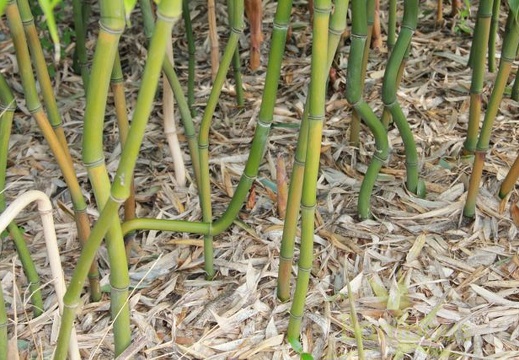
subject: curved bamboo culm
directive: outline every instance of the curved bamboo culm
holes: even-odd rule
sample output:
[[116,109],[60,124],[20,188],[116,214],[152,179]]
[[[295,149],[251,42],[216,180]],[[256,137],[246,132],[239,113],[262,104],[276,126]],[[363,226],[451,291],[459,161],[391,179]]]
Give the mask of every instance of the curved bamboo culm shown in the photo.
[[[6,11],[8,23],[15,48],[16,57],[18,62],[28,110],[31,112],[48,144],[61,171],[70,193],[74,208],[75,218],[78,230],[78,236],[80,241],[83,245],[89,235],[90,229],[90,225],[86,210],[87,206],[80,187],[67,146],[63,142],[65,141],[63,135],[60,142],[60,136],[56,134],[47,117],[39,100],[30,60],[29,51],[27,47],[28,42],[25,35],[18,7],[14,1],[9,1]],[[91,271],[89,276],[90,282],[91,295],[94,300],[98,300],[101,295],[99,284],[99,276],[96,263],[92,263]],[[41,69],[41,64],[36,68],[39,68],[40,82],[45,83],[44,77],[49,77],[45,70]],[[45,61],[37,58],[36,62]],[[36,49],[35,53],[39,53]]]
[[352,29],[350,53],[348,63],[346,89],[346,99],[359,114],[373,133],[375,140],[376,150],[363,180],[359,194],[358,203],[358,214],[361,219],[366,219],[370,217],[369,205],[372,192],[377,176],[384,162],[388,159],[389,151],[389,146],[386,129],[373,112],[369,105],[362,99],[362,83],[361,72],[357,70],[362,67],[364,47],[369,45],[366,43],[367,33],[367,18],[365,2],[361,0],[352,0]]
[[418,156],[416,146],[412,132],[399,103],[397,99],[397,83],[398,75],[403,66],[406,54],[410,46],[412,36],[416,28],[418,20],[419,0],[404,0],[404,15],[400,32],[398,38],[391,54],[385,71],[382,92],[382,99],[385,108],[391,115],[402,137],[406,155],[406,159],[407,179],[406,184],[409,191],[416,194],[418,187]]
[[471,52],[471,57],[469,61],[472,68],[472,75],[470,91],[470,100],[469,117],[467,133],[463,151],[464,155],[473,155],[476,148],[481,115],[481,94],[483,87],[485,72],[485,59],[486,47],[489,41],[489,34],[491,22],[492,8],[492,0],[482,0],[479,5],[476,26],[472,43]]
[[292,344],[298,346],[305,301],[313,262],[313,248],[314,228],[317,188],[317,181],[319,169],[323,125],[325,120],[325,106],[326,88],[328,73],[327,69],[328,61],[328,32],[330,13],[332,4],[330,0],[314,0],[314,9],[311,66],[311,74],[309,94],[308,121],[308,139],[301,200],[301,237],[300,256],[298,264],[298,272],[295,291],[290,313],[290,318],[287,333],[287,339]]
[[[37,202],[39,212],[41,217],[48,258],[53,278],[52,282],[54,286],[59,307],[61,314],[64,310],[63,297],[65,293],[66,289],[57,241],[52,213],[52,205],[46,194],[40,191],[33,190],[25,193],[20,196],[10,204],[6,210],[0,214],[0,234],[24,208],[33,202]],[[77,360],[81,359],[78,346],[76,335],[73,329],[71,335],[66,347],[71,359]]]
[[519,23],[516,11],[510,10],[508,16],[501,54],[501,58],[497,75],[487,108],[475,151],[475,155],[473,168],[470,179],[467,197],[463,213],[465,217],[471,218],[475,216],[475,210],[477,197],[487,151],[488,151],[493,123],[496,117],[504,92],[514,59],[516,55],[519,41]]
[[183,7],[182,14],[184,22],[185,29],[188,47],[188,78],[187,101],[190,110],[191,116],[195,116],[196,114],[194,107],[195,98],[194,93],[195,67],[195,55],[196,51],[191,19],[190,15],[189,6],[189,0],[183,0]]
[[[7,160],[9,147],[9,141],[16,104],[14,97],[4,77],[0,73],[0,213],[4,211],[6,207],[5,192],[7,164]],[[33,305],[33,311],[35,318],[43,313],[43,302],[40,287],[40,279],[33,262],[21,231],[14,221],[7,227],[15,245],[16,249],[29,283],[29,288],[31,295],[31,301]],[[2,327],[0,322],[0,329]],[[2,348],[0,343],[0,350]]]
[[[230,18],[234,21],[231,27],[231,34],[218,68],[207,104],[201,121],[198,142],[201,179],[199,193],[202,212],[203,222],[210,223],[213,221],[212,214],[209,162],[209,133],[212,120],[228,70],[238,44],[239,38],[243,30],[243,17],[244,7],[243,0],[235,0],[234,9],[235,14]],[[213,260],[214,256],[212,236],[204,236],[204,237],[204,266],[207,278],[212,279],[215,275]]]
[[503,199],[511,192],[514,187],[518,178],[519,178],[519,156],[517,156],[507,175],[503,181],[500,188],[499,195],[500,198]]
[[[109,86],[118,49],[118,43],[125,26],[125,18],[123,2],[119,1],[104,0],[100,2],[101,17],[99,23],[100,29],[96,45],[86,98],[87,100],[84,117],[82,159],[87,171],[89,180],[92,186],[98,208],[103,209],[109,198],[110,188],[110,181],[104,160],[103,135],[105,111]],[[129,279],[126,251],[119,221],[117,214],[112,214],[110,218],[110,228],[106,235],[106,244],[110,265],[111,313],[114,324],[114,343],[116,356],[122,352],[131,342],[129,309],[127,303]],[[65,299],[67,306],[65,314],[78,306],[79,301],[72,302]],[[90,236],[82,251],[82,255],[92,247],[90,243],[94,235],[92,231]],[[129,189],[132,183],[132,177],[128,176],[126,180]],[[64,355],[64,348],[56,352],[58,358]],[[136,145],[130,140],[128,134],[127,144]],[[126,146],[122,150],[123,154],[130,146]]]
[[[367,25],[366,44],[367,44],[364,48],[362,61],[361,74],[360,78],[361,82],[360,87],[361,85],[360,91],[363,92],[364,88],[366,74],[370,48],[371,41],[373,32],[373,28],[375,11],[375,0],[367,0],[366,4],[367,10]],[[350,145],[356,147],[360,147],[360,127],[361,119],[358,111],[354,108],[352,111],[352,119],[350,125]]]
[[[265,149],[268,136],[273,118],[274,109],[279,81],[281,68],[292,5],[292,0],[282,0],[278,2],[274,19],[274,23],[266,77],[264,89],[257,127],[252,141],[250,154],[239,182],[229,205],[221,217],[212,223],[203,222],[197,223],[179,220],[155,219],[135,219],[123,224],[123,232],[125,233],[136,230],[155,230],[179,232],[190,232],[198,234],[215,236],[220,234],[230,226],[238,214],[244,202],[258,171]],[[166,73],[173,86],[177,102],[184,97],[180,95],[181,89],[173,69],[169,62],[165,62],[164,65]]]
[[[290,298],[290,282],[294,250],[295,239],[299,214],[303,184],[303,178],[306,160],[308,132],[308,111],[309,101],[307,101],[305,107],[299,133],[292,172],[289,187],[289,192],[285,217],[280,253],[280,261],[278,273],[277,294],[278,299],[282,301],[288,301]],[[342,35],[346,28],[346,18],[349,0],[335,1],[334,11],[330,19],[329,26],[327,60],[327,71],[329,71]]]
[[[117,215],[119,207],[129,197],[132,177],[152,107],[156,88],[160,78],[161,69],[166,53],[166,45],[174,22],[182,15],[182,0],[161,0],[157,10],[157,23],[150,43],[147,59],[127,141],[132,146],[125,146],[122,152],[120,162],[109,194],[103,194],[106,200],[98,220],[92,230],[90,238],[82,251],[64,300],[65,306],[54,359],[66,359],[65,345],[68,341],[75,317],[75,310],[79,304],[83,281],[88,273],[88,265],[92,260],[105,235],[108,234],[107,243],[112,271],[110,280],[112,288],[112,316],[114,320],[115,356],[119,355],[131,342],[129,323],[128,292],[129,281],[126,258],[122,244],[122,234]],[[97,74],[97,58],[103,56],[105,63],[111,56],[111,65],[115,56],[117,39],[124,25],[124,15],[121,19],[120,14],[125,14],[120,5],[113,2],[102,2],[102,13],[110,23],[101,25],[102,29],[95,54],[89,90],[97,81],[103,86],[96,87],[98,92],[103,92],[106,99],[107,84],[102,84],[109,74],[107,68]],[[91,154],[85,153],[85,160],[92,164]],[[108,24],[113,26],[110,32],[104,33]],[[92,101],[90,90],[88,100]],[[88,132],[85,127],[85,137]]]

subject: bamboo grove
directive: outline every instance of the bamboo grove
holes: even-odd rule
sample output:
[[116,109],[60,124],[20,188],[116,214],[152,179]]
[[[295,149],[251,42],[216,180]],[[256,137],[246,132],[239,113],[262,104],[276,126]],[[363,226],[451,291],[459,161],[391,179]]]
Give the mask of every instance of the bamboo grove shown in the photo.
[[[118,44],[125,29],[128,14],[123,1],[99,0],[99,31],[92,60],[86,50],[86,25],[92,11],[90,1],[72,0],[76,41],[74,60],[76,71],[80,74],[87,101],[83,120],[82,157],[100,214],[92,225],[86,213],[87,204],[74,168],[40,40],[28,0],[8,0],[4,11],[14,46],[27,109],[38,126],[60,169],[71,197],[82,251],[64,294],[59,334],[54,359],[78,358],[70,338],[74,333],[74,321],[87,278],[91,301],[101,299],[96,253],[104,239],[110,265],[110,295],[115,357],[131,345],[128,260],[132,239],[137,231],[152,230],[198,234],[204,238],[204,267],[207,279],[216,278],[213,244],[214,238],[228,229],[239,214],[256,179],[267,145],[274,114],[293,4],[291,0],[278,0],[273,22],[260,110],[247,162],[233,196],[224,212],[215,215],[211,198],[211,173],[209,165],[210,131],[219,98],[232,66],[238,107],[245,107],[241,73],[239,40],[243,35],[245,9],[256,29],[262,23],[253,14],[261,10],[255,1],[227,0],[229,36],[214,72],[212,88],[198,125],[195,121],[195,54],[194,35],[187,0],[162,0],[154,7],[149,0],[139,0],[138,7],[142,14],[142,27],[147,39],[147,58],[134,110],[129,120]],[[364,84],[377,5],[375,0],[313,0],[311,72],[307,98],[299,129],[288,192],[288,200],[279,257],[277,296],[280,302],[292,301],[286,338],[296,351],[303,351],[299,339],[313,261],[314,226],[322,135],[328,115],[325,110],[328,75],[347,25],[348,9],[351,10],[350,49],[347,68],[345,96],[352,110],[350,143],[359,146],[360,122],[364,123],[375,138],[375,148],[359,192],[357,210],[359,221],[371,218],[370,204],[381,168],[386,166],[391,152],[387,130],[391,121],[396,125],[405,147],[406,169],[405,188],[416,196],[425,197],[425,183],[419,177],[421,166],[413,133],[397,96],[420,12],[418,0],[403,0],[403,15],[398,32],[396,23],[397,1],[390,0],[387,45],[390,50],[383,78],[381,96],[384,110],[378,115],[364,97]],[[175,97],[191,160],[191,178],[198,189],[202,216],[199,221],[135,218],[135,193],[133,177],[139,153],[162,74],[164,78],[164,110],[168,112],[166,96]],[[519,2],[510,0],[507,7],[508,17],[496,78],[480,131],[483,83],[487,67],[485,56],[488,48],[488,71],[495,71],[495,43],[500,7],[500,1],[480,0],[469,65],[472,70],[469,121],[463,156],[474,161],[464,213],[467,218],[475,217],[477,195],[492,128],[517,52],[519,37]],[[17,104],[5,75],[0,74],[0,211],[4,220],[8,203],[5,195],[8,146]],[[29,282],[34,317],[44,312],[39,277],[19,226],[10,220],[6,224]],[[107,101],[110,90],[113,95],[122,152],[117,170],[111,181],[104,155],[103,132]],[[171,31],[177,21],[183,21],[189,50],[188,84],[181,83],[175,68],[175,54],[171,50]],[[0,290],[0,360],[7,357],[7,319],[4,301]],[[519,175],[519,160],[515,161],[498,195],[504,199],[512,190]],[[299,218],[301,238],[295,289],[291,291],[295,244]],[[251,67],[258,67],[261,36],[256,36]],[[165,124],[166,134],[174,133],[174,119]],[[519,99],[519,85],[516,80],[512,92],[512,98]],[[362,350],[362,336],[358,332],[359,354]],[[120,207],[124,207],[124,218],[119,217]]]

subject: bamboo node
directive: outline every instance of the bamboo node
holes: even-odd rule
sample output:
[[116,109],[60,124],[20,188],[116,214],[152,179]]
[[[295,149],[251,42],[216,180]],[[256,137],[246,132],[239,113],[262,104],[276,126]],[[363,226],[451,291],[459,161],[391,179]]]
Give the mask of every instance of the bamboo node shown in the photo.
[[293,256],[291,257],[287,257],[280,254],[279,256],[280,260],[289,261],[287,262],[292,262],[293,258]]
[[162,21],[173,23],[178,19],[178,16],[170,16],[166,15],[159,11],[157,11],[157,19],[164,20]]
[[323,121],[325,119],[325,115],[324,114],[316,115],[309,114],[308,116],[308,120],[313,121]]
[[301,315],[296,315],[291,312],[290,313],[290,317],[296,319],[300,320],[304,317]]
[[105,159],[103,155],[101,158],[95,161],[86,163],[85,161],[84,164],[84,165],[87,169],[92,168],[103,165],[105,163]]
[[274,30],[278,30],[287,31],[289,26],[288,23],[284,24],[275,22],[273,24],[273,28]]
[[115,202],[115,203],[122,204],[126,201],[126,198],[120,199],[116,197],[111,193],[110,192],[110,196],[109,196],[111,200]]
[[237,35],[241,35],[243,31],[243,29],[234,27],[231,27],[231,32],[237,34]]
[[329,14],[331,11],[332,7],[331,5],[325,8],[320,8],[314,5],[313,9],[314,13]]
[[124,27],[122,28],[116,28],[118,29],[111,28],[103,23],[101,19],[99,22],[99,25],[100,29],[108,33],[115,35],[120,35],[123,33],[124,29]]
[[311,205],[307,205],[301,204],[301,210],[311,211],[315,210],[316,206],[315,204]]
[[14,99],[7,105],[3,105],[5,104],[0,103],[0,112],[9,111],[15,111],[16,109],[16,104]]
[[110,286],[111,292],[113,292],[123,294],[128,292],[129,291],[129,287],[128,286],[121,288],[115,287],[111,285]]
[[260,126],[266,128],[270,128],[272,123],[270,122],[272,121],[267,122],[263,120],[259,119],[257,123]]
[[306,163],[306,161],[304,160],[300,160],[296,158],[294,158],[294,165],[298,165],[304,167]]

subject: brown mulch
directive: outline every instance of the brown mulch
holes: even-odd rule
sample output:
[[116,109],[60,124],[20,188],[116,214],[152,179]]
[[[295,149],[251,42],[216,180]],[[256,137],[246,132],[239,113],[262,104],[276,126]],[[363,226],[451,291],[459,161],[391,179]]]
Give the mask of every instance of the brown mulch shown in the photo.
[[[405,189],[405,162],[403,144],[395,126],[389,132],[392,154],[375,187],[372,199],[373,219],[359,222],[356,216],[357,193],[375,145],[370,131],[363,126],[360,149],[348,145],[351,116],[343,91],[350,42],[346,39],[334,64],[339,78],[330,85],[319,178],[314,262],[302,331],[302,346],[317,359],[356,359],[357,354],[348,296],[353,295],[367,359],[519,359],[519,267],[517,227],[510,214],[519,196],[516,191],[503,203],[495,195],[517,153],[516,141],[519,110],[515,101],[504,99],[496,124],[484,171],[475,221],[468,223],[462,216],[471,163],[459,158],[467,126],[471,70],[466,67],[471,37],[455,29],[460,20],[473,27],[473,19],[448,18],[442,27],[434,25],[435,2],[422,3],[422,13],[398,96],[414,132],[420,157],[421,175],[427,186],[426,199],[416,198]],[[275,182],[277,157],[283,156],[290,172],[310,71],[311,34],[305,2],[295,2],[294,27],[287,44],[273,127],[255,188],[256,198],[253,209],[241,211],[240,217],[228,231],[215,238],[217,278],[211,282],[204,280],[202,239],[194,235],[152,231],[139,233],[130,263],[132,291],[130,300],[133,340],[127,359],[298,359],[284,339],[290,304],[277,302],[275,292],[282,225],[266,181]],[[72,206],[58,168],[37,127],[26,112],[10,40],[0,42],[2,70],[16,92],[21,111],[17,112],[10,145],[6,195],[9,200],[30,189],[44,190],[53,201],[65,275],[68,281],[79,255],[75,224],[63,208]],[[217,217],[223,212],[242,172],[259,110],[275,2],[265,2],[263,66],[254,73],[243,67],[246,107],[238,110],[234,98],[234,79],[229,75],[213,122],[210,143],[214,212]],[[42,278],[46,313],[32,320],[27,282],[11,241],[3,239],[0,257],[0,279],[8,307],[10,340],[22,358],[48,358],[57,336],[56,304],[38,216],[29,210],[18,217]],[[149,123],[135,174],[137,189],[137,216],[198,221],[201,217],[196,187],[189,181],[187,187],[177,186],[163,127],[159,96],[156,109]],[[55,76],[55,87],[71,149],[93,221],[98,215],[81,159],[81,136],[84,99],[80,79],[71,69],[71,45]],[[100,303],[91,303],[86,292],[75,324],[84,358],[101,359],[114,357],[108,292]],[[205,0],[190,3],[197,44],[196,107],[198,124],[211,87]],[[130,108],[135,100],[146,55],[137,13],[133,24],[123,36],[121,51]],[[379,115],[381,111],[380,91],[387,50],[383,48],[371,52],[364,96]],[[108,106],[105,133],[108,169],[115,171],[119,154],[114,108]],[[178,71],[185,84],[187,73],[187,47],[181,22],[176,27],[175,57]],[[227,33],[225,6],[217,3],[220,43],[225,44]],[[105,248],[100,248],[100,265],[104,285],[108,285],[109,267]],[[93,52],[97,24],[91,21],[88,45]],[[248,61],[248,44],[245,35],[241,44],[243,64]],[[494,74],[486,77],[484,101],[488,100]]]

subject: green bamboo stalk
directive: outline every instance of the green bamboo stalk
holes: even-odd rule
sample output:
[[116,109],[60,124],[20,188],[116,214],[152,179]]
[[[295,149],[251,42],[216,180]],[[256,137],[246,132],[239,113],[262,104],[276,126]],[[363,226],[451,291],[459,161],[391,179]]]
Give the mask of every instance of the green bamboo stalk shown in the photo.
[[390,56],[385,72],[382,90],[382,100],[386,109],[388,110],[396,124],[402,137],[404,144],[406,156],[407,179],[406,184],[409,191],[416,194],[418,186],[418,156],[416,146],[412,132],[399,103],[396,96],[397,90],[397,81],[398,75],[404,63],[405,56],[408,51],[411,41],[412,36],[417,26],[419,5],[417,0],[404,0],[404,16],[401,30],[396,43]]
[[[176,103],[179,109],[184,128],[184,134],[187,140],[195,178],[195,182],[199,188],[200,170],[198,148],[198,143],[194,123],[192,117],[193,109],[189,104],[189,100],[186,99],[177,75],[172,64],[166,57],[162,69],[174,93]],[[143,15],[144,30],[147,38],[151,39],[154,26],[154,21],[150,1],[148,0],[140,0],[141,11]],[[185,5],[183,1],[183,14],[184,12]],[[194,57],[193,59],[193,67],[194,65]],[[188,86],[188,94],[189,92],[189,84]]]
[[[375,0],[369,0],[366,2],[367,12],[367,29],[366,42],[367,46],[364,47],[363,57],[361,71],[361,93],[364,89],[364,86],[369,56],[370,47],[373,30],[374,17],[375,13]],[[357,110],[353,108],[352,114],[352,118],[350,126],[350,144],[355,147],[359,147],[360,143],[360,124],[361,120]]]
[[519,39],[519,27],[518,16],[515,11],[510,10],[507,21],[505,34],[502,47],[500,64],[494,86],[485,115],[476,148],[475,153],[474,165],[470,179],[468,192],[464,210],[464,216],[470,218],[474,217],[477,197],[486,154],[488,150],[493,123],[497,114],[500,105],[515,56],[517,51]]
[[[125,147],[130,125],[128,120],[127,107],[125,95],[123,74],[121,66],[119,53],[117,52],[114,62],[114,66],[112,70],[111,79],[111,88],[113,93],[116,116],[119,132],[119,137],[122,150]],[[124,204],[124,222],[135,218],[136,205],[134,181],[132,178],[132,183],[130,187],[130,195]],[[124,235],[124,240],[127,256],[129,259],[131,249],[136,232],[132,232]]]
[[302,225],[300,255],[298,266],[298,273],[295,292],[290,314],[290,318],[287,333],[287,339],[292,344],[298,344],[301,324],[313,259],[314,218],[315,214],[317,186],[323,123],[325,119],[325,106],[326,86],[328,73],[327,68],[328,58],[328,38],[329,16],[331,9],[331,0],[314,0],[313,36],[312,47],[309,109],[308,142],[303,182],[303,188],[301,200]]
[[470,63],[473,70],[470,91],[470,102],[469,117],[467,135],[464,145],[464,154],[469,155],[474,153],[478,139],[478,135],[481,113],[481,94],[483,86],[485,71],[485,48],[489,41],[489,34],[491,22],[492,8],[492,0],[482,0],[479,5],[476,26],[474,33],[474,37],[472,42]]
[[188,105],[192,116],[194,117],[196,113],[194,106],[195,99],[194,94],[195,65],[195,57],[196,51],[191,19],[189,8],[189,0],[183,0],[183,12],[182,12],[185,28],[188,46],[188,88],[187,93]]
[[474,56],[478,55],[479,58],[480,53],[483,53],[483,58],[488,42],[489,41],[481,42],[481,40],[488,39],[488,35],[492,13],[492,5],[493,0],[483,0],[479,3],[476,22],[473,34],[473,39],[468,61],[468,66],[472,68],[475,64]]
[[[53,129],[45,113],[39,100],[36,88],[36,84],[33,74],[26,37],[23,28],[22,21],[17,5],[14,1],[10,1],[6,9],[9,26],[13,40],[17,59],[19,66],[28,109],[32,114],[37,123],[51,150],[62,173],[72,198],[79,238],[83,245],[88,236],[90,230],[90,226],[86,210],[87,207],[73,166],[71,157],[66,146],[63,133],[61,137]],[[97,265],[93,263],[90,275],[91,296],[95,300],[99,299],[101,295],[99,284],[99,275],[97,269]],[[40,66],[40,70],[41,79],[45,78],[44,73]]]
[[[292,0],[280,0],[277,5],[277,9],[274,18],[274,23],[265,84],[257,127],[252,141],[250,154],[243,173],[228,207],[221,217],[212,223],[195,223],[191,224],[185,221],[179,221],[160,219],[134,219],[123,225],[126,232],[138,229],[161,229],[165,231],[185,231],[214,236],[219,235],[229,227],[235,219],[243,204],[258,171],[264,153],[271,124],[273,120],[274,107],[276,99],[282,61],[292,5]],[[180,86],[175,86],[175,77],[171,64],[164,65],[171,68],[169,72],[165,70],[172,83],[175,94],[180,93]]]
[[[307,100],[305,107],[299,133],[292,173],[289,186],[289,190],[280,254],[280,261],[278,273],[277,294],[278,299],[282,301],[288,301],[290,298],[290,279],[294,250],[295,239],[299,214],[303,184],[303,178],[306,158],[308,131],[308,109],[309,103]],[[346,17],[349,0],[336,1],[333,14],[330,19],[329,33],[328,38],[327,65],[327,72],[331,66],[343,32],[346,28]]]
[[499,195],[501,199],[505,198],[514,187],[516,182],[519,177],[519,156],[517,156],[507,175],[503,181],[500,188]]
[[[127,199],[130,193],[130,181],[132,177],[147,123],[151,110],[157,85],[160,77],[160,73],[166,51],[166,43],[169,37],[174,21],[181,16],[182,6],[182,0],[161,0],[157,12],[157,23],[150,43],[147,60],[130,130],[126,142],[132,146],[125,146],[122,152],[120,161],[111,190],[98,221],[92,230],[89,240],[83,250],[77,264],[68,290],[64,298],[64,302],[66,306],[62,319],[55,359],[64,359],[66,355],[65,348],[69,338],[74,319],[74,312],[78,305],[81,293],[82,283],[87,273],[87,265],[91,261],[105,234],[111,230],[121,231],[117,217],[117,212],[121,203]],[[111,266],[121,266],[119,274],[112,272],[111,277],[112,288],[116,288],[117,293],[112,292],[112,315],[117,315],[114,326],[114,332],[116,344],[116,356],[122,352],[129,344],[130,336],[129,332],[128,297],[128,277],[124,247],[111,245],[108,236],[107,241],[109,253],[118,253],[121,260],[110,259]],[[104,15],[113,14],[104,18],[112,20],[102,25],[100,36],[94,59],[91,81],[92,89],[96,75],[98,55],[103,55],[105,63],[107,57],[111,56],[111,65],[115,56],[115,47],[110,46],[105,53],[97,50],[104,50],[103,37],[117,41],[120,31],[114,32],[114,29],[124,29],[124,14],[120,23],[121,6],[110,7],[115,3],[105,3]],[[97,92],[106,92],[108,85],[105,80],[105,88],[98,87]],[[118,329],[121,317],[125,318],[124,323],[125,328]],[[110,33],[103,30],[108,24],[112,25]],[[89,153],[86,160],[92,160]],[[104,71],[106,80],[108,71]]]
[[[241,73],[241,63],[239,49],[239,44],[238,44],[233,55],[232,63],[234,72],[235,85],[236,93],[236,99],[238,107],[244,107],[244,95],[242,78]],[[229,24],[234,24],[234,18],[233,20],[234,12],[234,8],[233,10],[235,0],[227,0],[228,8],[228,14]]]
[[[14,114],[16,107],[15,99],[4,77],[0,73],[0,169],[0,213],[6,209],[5,189],[8,148]],[[35,318],[43,313],[43,302],[40,287],[40,279],[22,233],[18,226],[13,222],[7,226],[16,248],[24,270],[29,282],[29,287],[31,294],[31,301],[33,305],[33,311]]]
[[73,7],[74,23],[75,32],[76,38],[75,42],[76,44],[74,52],[74,58],[75,70],[81,75],[85,92],[88,87],[88,79],[89,77],[87,61],[86,42],[86,26],[87,24],[83,22],[83,15],[82,0],[73,0],[72,3]]
[[491,10],[492,14],[491,17],[491,21],[489,33],[488,46],[488,68],[491,73],[495,72],[496,66],[496,57],[497,35],[499,28],[499,19],[501,0],[493,0],[493,6]]
[[392,50],[396,42],[396,28],[397,6],[397,1],[395,0],[389,0],[388,23],[387,45],[390,52]]
[[361,72],[357,70],[362,66],[364,47],[368,46],[366,42],[367,34],[367,16],[365,3],[361,0],[352,0],[352,37],[350,51],[350,55],[348,63],[346,89],[346,97],[348,101],[366,123],[372,132],[375,138],[376,151],[366,173],[360,189],[358,203],[358,214],[361,219],[366,219],[370,217],[369,202],[377,176],[383,164],[387,160],[389,153],[389,147],[387,135],[385,128],[362,97],[362,83]]
[[[99,208],[103,209],[109,198],[110,188],[110,181],[104,160],[103,143],[103,126],[107,95],[116,56],[118,43],[125,26],[124,6],[122,1],[105,1],[100,2],[101,13],[100,26],[87,92],[87,101],[84,120],[83,143],[83,149],[82,156],[94,193]],[[114,340],[116,357],[131,343],[129,312],[127,301],[129,279],[123,238],[117,214],[111,214],[111,225],[106,235],[106,242],[111,270],[110,278],[111,294],[111,312],[114,323]],[[127,182],[130,187],[132,177],[128,177]],[[88,241],[92,241],[92,233]],[[88,248],[84,247],[82,254]]]
[[[209,151],[209,134],[211,122],[231,61],[237,47],[240,35],[243,30],[243,0],[237,0],[234,9],[235,13],[232,19],[234,22],[231,26],[231,34],[224,52],[219,64],[218,69],[201,123],[198,141],[200,164],[200,173],[201,177],[200,188],[200,199],[202,211],[203,222],[213,222],[210,192]],[[213,251],[212,236],[204,236],[204,266],[207,278],[210,279],[214,277],[215,273],[213,262]]]

